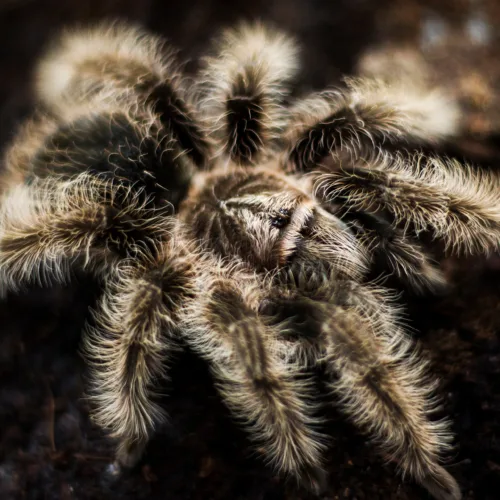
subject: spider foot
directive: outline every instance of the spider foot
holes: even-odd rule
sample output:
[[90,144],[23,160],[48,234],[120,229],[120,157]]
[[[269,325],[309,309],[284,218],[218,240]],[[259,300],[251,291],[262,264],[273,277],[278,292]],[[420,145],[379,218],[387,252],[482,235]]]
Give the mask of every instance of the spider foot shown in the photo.
[[138,463],[142,456],[146,446],[146,442],[142,441],[132,441],[126,440],[119,444],[116,454],[116,460],[115,465],[121,468],[132,468]]
[[319,468],[315,468],[309,472],[310,489],[312,493],[321,498],[327,493],[328,487],[328,477],[327,473],[323,470]]
[[438,500],[460,500],[462,496],[458,483],[456,481],[443,467],[438,466],[433,470],[428,472],[424,477],[421,483],[434,498]]

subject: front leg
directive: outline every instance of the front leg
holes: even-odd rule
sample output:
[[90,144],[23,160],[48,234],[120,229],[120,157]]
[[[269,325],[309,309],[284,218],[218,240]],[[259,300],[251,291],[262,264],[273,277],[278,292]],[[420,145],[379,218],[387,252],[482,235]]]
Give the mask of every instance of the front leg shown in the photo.
[[208,162],[210,146],[197,122],[197,115],[188,92],[190,85],[183,73],[181,64],[176,57],[176,51],[160,38],[127,23],[104,21],[95,26],[62,33],[49,52],[43,56],[38,66],[36,91],[40,100],[50,111],[64,120],[73,115],[75,108],[88,106],[92,110],[107,103],[115,109],[130,109],[137,106],[151,109],[179,145],[179,149],[185,153],[197,167],[203,168]]

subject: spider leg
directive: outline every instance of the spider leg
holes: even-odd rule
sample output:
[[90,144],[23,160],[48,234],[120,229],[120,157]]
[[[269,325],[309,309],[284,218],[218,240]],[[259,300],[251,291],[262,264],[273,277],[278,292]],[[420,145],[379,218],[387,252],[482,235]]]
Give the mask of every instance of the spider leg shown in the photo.
[[286,125],[286,115],[283,105],[284,99],[289,92],[288,83],[297,70],[296,49],[294,42],[284,35],[260,24],[243,24],[237,28],[224,32],[216,45],[216,56],[205,58],[205,66],[199,77],[199,106],[205,118],[207,131],[216,143],[216,156],[226,158],[239,165],[252,165],[262,161],[275,148]]
[[130,101],[151,108],[196,166],[204,167],[208,160],[210,146],[197,122],[196,110],[188,90],[192,85],[183,74],[182,64],[178,62],[175,50],[167,45],[164,40],[134,26],[121,22],[103,22],[91,28],[64,32],[55,42],[39,64],[37,72],[37,86],[38,96],[48,109],[62,117],[73,115],[75,106],[84,105],[92,106],[97,102],[107,101],[119,107]]
[[166,366],[173,353],[179,349],[176,339],[180,323],[181,309],[194,294],[195,280],[195,264],[175,236],[160,249],[156,258],[150,259],[141,265],[135,260],[122,263],[118,268],[114,278],[108,282],[98,308],[94,313],[94,326],[88,326],[84,342],[84,351],[92,369],[90,397],[94,410],[92,415],[97,424],[111,432],[118,442],[117,457],[119,464],[130,467],[136,463],[156,426],[165,419],[165,413],[156,401],[158,380],[166,376]]
[[461,498],[460,490],[455,480],[439,463],[440,454],[449,446],[451,435],[445,422],[428,420],[436,404],[433,394],[436,384],[426,378],[426,364],[419,359],[410,341],[396,324],[391,324],[390,313],[373,314],[375,305],[379,307],[381,296],[375,293],[370,296],[367,291],[360,292],[360,287],[354,285],[351,292],[357,294],[354,307],[329,305],[324,308],[324,322],[322,326],[322,334],[325,347],[325,363],[328,370],[336,377],[330,386],[340,396],[343,409],[353,422],[370,435],[388,459],[397,463],[403,474],[408,474],[429,490],[435,498],[448,500]]
[[291,116],[285,138],[285,148],[283,160],[286,168],[294,172],[307,172],[317,167],[325,157],[332,155],[341,158],[345,155],[357,157],[368,153],[378,146],[381,147],[385,141],[392,142],[410,140],[418,144],[438,142],[457,133],[458,125],[458,112],[456,105],[438,91],[387,84],[381,81],[368,79],[348,79],[346,90],[323,91],[301,100],[290,111]]
[[500,242],[500,179],[494,172],[480,171],[452,160],[445,160],[414,155],[408,158],[397,155],[382,154],[370,161],[361,161],[318,175],[315,181],[317,196],[327,202],[339,201],[356,210],[375,212],[388,212],[396,224],[402,226],[405,234],[417,235],[423,231],[430,231],[434,237],[443,241],[446,248],[456,253],[471,254],[498,250]]
[[446,284],[446,279],[436,263],[432,261],[427,252],[419,242],[401,229],[396,227],[380,214],[374,214],[367,211],[356,211],[347,206],[340,217],[345,222],[349,222],[351,228],[354,232],[359,242],[367,248],[366,255],[370,256],[371,262],[377,270],[380,266],[418,293],[427,290],[435,291],[442,289]]
[[7,170],[3,176],[2,205],[0,209],[0,267],[8,287],[14,288],[30,281],[45,282],[54,277],[57,282],[68,277],[70,264],[76,260],[86,268],[100,271],[112,268],[111,261],[136,254],[138,250],[147,250],[151,243],[159,242],[170,229],[170,216],[188,187],[192,165],[174,137],[165,131],[155,115],[146,108],[140,112],[130,105],[123,106],[99,101],[92,110],[76,110],[74,116],[56,120],[40,116],[29,122],[6,154]]
[[301,481],[307,478],[313,488],[319,490],[324,486],[324,474],[321,467],[321,452],[323,448],[321,436],[312,427],[317,422],[312,413],[314,407],[307,394],[311,389],[308,382],[296,378],[299,367],[282,359],[278,354],[276,334],[260,318],[256,311],[258,295],[248,278],[242,276],[216,277],[205,292],[201,303],[197,303],[189,314],[192,327],[184,337],[191,348],[209,363],[220,393],[231,412],[247,429],[252,440],[258,443],[270,464],[278,471]]
[[[443,187],[458,190],[454,200],[466,201],[482,180],[466,167],[433,160],[427,171],[419,166],[422,155],[390,155],[385,144],[409,140],[416,144],[438,142],[456,133],[458,126],[458,113],[455,105],[436,89],[424,89],[422,84],[413,85],[406,81],[388,83],[369,79],[347,80],[347,89],[322,92],[300,101],[291,111],[290,123],[285,138],[286,145],[282,160],[285,168],[293,172],[308,175],[312,181],[316,195],[329,206],[341,206],[341,219],[352,223],[354,230],[368,245],[373,260],[379,261],[398,278],[417,291],[427,288],[436,289],[444,285],[444,277],[433,264],[427,250],[417,242],[417,235],[424,229],[436,229],[436,237],[450,238],[446,243],[450,246],[475,246],[474,240],[489,239],[486,245],[490,245],[495,238],[489,231],[476,232],[471,226],[459,245],[455,243],[454,227],[461,225],[465,231],[465,223],[446,224],[443,220],[449,205],[448,193],[443,192]],[[441,213],[432,220],[427,220],[431,205],[440,203]],[[412,234],[407,230],[415,219],[419,219]],[[463,182],[454,182],[452,170],[460,167],[454,178]],[[468,192],[465,184],[470,181],[472,185]],[[494,201],[489,195],[484,204]],[[373,150],[380,151],[379,155],[374,157]],[[488,190],[481,186],[483,196]],[[387,199],[391,199],[391,207],[387,206]],[[396,227],[400,221],[404,227]]]
[[141,192],[100,180],[87,174],[82,174],[70,180],[55,182],[51,179],[34,181],[31,185],[18,185],[5,194],[0,211],[0,271],[4,290],[16,290],[32,283],[44,285],[68,280],[73,265],[86,269],[98,275],[110,272],[117,261],[130,256],[140,257],[142,253],[167,236],[172,226],[170,218],[162,216],[162,210],[147,208],[141,197]]
[[169,79],[180,79],[179,66],[175,59],[175,52],[165,47],[162,40],[137,27],[121,22],[103,22],[86,29],[65,30],[54,39],[49,49],[39,61],[36,74],[36,90],[41,101],[52,110],[62,112],[69,106],[85,101],[89,101],[104,89],[115,92],[120,96],[120,91],[133,91],[139,93],[149,90],[162,80],[165,73],[170,75]]
[[449,448],[452,437],[445,421],[430,421],[429,417],[435,411],[437,403],[434,393],[437,384],[426,375],[426,363],[419,358],[411,340],[398,324],[396,315],[383,290],[349,281],[342,281],[309,279],[304,276],[298,280],[296,292],[292,292],[290,287],[284,292],[289,297],[277,299],[272,310],[275,320],[285,321],[283,315],[288,317],[288,334],[298,334],[300,341],[288,341],[291,359],[320,360],[330,375],[329,388],[339,396],[342,409],[351,420],[370,437],[387,459],[396,463],[403,473],[411,476],[431,492],[435,498],[442,500],[454,500],[462,498],[456,481],[439,463],[440,455]]

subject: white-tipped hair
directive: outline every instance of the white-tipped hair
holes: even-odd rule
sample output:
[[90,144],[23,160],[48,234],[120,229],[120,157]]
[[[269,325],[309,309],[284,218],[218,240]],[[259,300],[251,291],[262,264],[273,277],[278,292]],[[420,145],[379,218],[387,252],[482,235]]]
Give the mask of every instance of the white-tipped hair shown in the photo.
[[366,107],[385,105],[390,106],[402,113],[403,120],[408,131],[418,139],[431,142],[453,136],[458,133],[460,118],[460,112],[457,104],[450,95],[445,93],[442,89],[436,88],[432,89],[424,88],[416,83],[412,84],[409,80],[389,82],[384,82],[380,80],[360,79],[347,79],[346,81],[350,89],[350,99],[353,105],[361,104]]
[[220,56],[219,63],[214,68],[214,73],[218,70],[219,75],[228,77],[227,80],[232,81],[235,74],[240,71],[244,66],[257,65],[265,67],[269,84],[278,86],[290,80],[298,70],[298,49],[293,39],[279,31],[275,31],[261,23],[248,24],[244,23],[237,28],[226,30],[219,41],[218,47]]
[[40,100],[55,112],[59,111],[65,107],[74,105],[75,101],[87,100],[96,92],[108,88],[112,91],[131,91],[134,87],[163,80],[168,69],[169,80],[177,74],[179,68],[174,59],[174,50],[165,48],[162,39],[147,33],[139,28],[118,22],[104,22],[96,26],[85,29],[66,30],[41,60],[38,66],[36,76],[36,89]]
[[306,171],[316,167],[328,156],[348,153],[356,155],[369,153],[385,142],[411,141],[415,143],[435,144],[451,136],[458,134],[459,124],[459,112],[456,104],[438,90],[426,93],[417,86],[392,84],[376,79],[351,78],[346,80],[347,89],[330,90],[314,93],[308,97],[301,99],[291,108],[286,132],[283,136],[286,146],[282,161],[285,167]]
[[[207,121],[207,129],[219,143],[219,154],[225,153],[231,155],[231,148],[235,146],[232,141],[227,119],[230,113],[228,106],[229,102],[240,97],[248,98],[249,102],[253,102],[258,112],[259,131],[253,131],[253,137],[247,139],[254,141],[257,150],[266,150],[270,143],[279,137],[285,124],[284,118],[283,99],[289,91],[288,84],[298,70],[298,49],[293,39],[258,22],[250,24],[241,24],[238,28],[226,30],[215,44],[215,52],[217,56],[204,58],[205,66],[201,73],[201,79],[199,100]],[[247,158],[251,164],[258,158]],[[239,87],[240,95],[234,88]]]

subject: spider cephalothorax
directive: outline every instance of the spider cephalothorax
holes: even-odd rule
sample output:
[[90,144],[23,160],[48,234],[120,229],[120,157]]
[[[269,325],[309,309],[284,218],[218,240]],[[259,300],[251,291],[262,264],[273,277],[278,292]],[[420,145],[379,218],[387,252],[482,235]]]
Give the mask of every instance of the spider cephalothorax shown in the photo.
[[339,219],[328,213],[307,191],[312,192],[310,183],[297,181],[280,173],[274,167],[247,169],[239,168],[203,175],[202,188],[193,187],[179,214],[190,229],[194,238],[200,241],[220,257],[231,255],[250,265],[259,272],[269,271],[286,266],[296,261],[310,262],[331,262],[337,265],[339,274],[344,271],[349,275],[359,275],[365,264],[362,253],[348,227]]
[[32,282],[48,284],[69,279],[75,266],[94,274],[103,282],[103,294],[84,339],[84,352],[91,367],[93,418],[116,439],[118,464],[134,465],[165,412],[156,398],[160,378],[167,375],[168,360],[185,345],[208,363],[221,397],[276,470],[317,487],[323,482],[322,455],[329,439],[321,434],[320,397],[312,380],[321,364],[325,382],[350,420],[369,437],[387,458],[441,499],[460,499],[459,487],[438,461],[452,441],[446,423],[430,417],[436,406],[436,386],[400,321],[390,291],[369,281],[370,272],[389,274],[416,291],[441,287],[445,279],[419,236],[440,240],[445,248],[456,253],[498,250],[500,234],[499,178],[453,161],[393,150],[403,141],[431,143],[455,132],[457,111],[438,92],[413,88],[406,90],[377,81],[351,80],[343,90],[323,92],[291,103],[288,84],[298,67],[294,42],[257,24],[226,32],[216,46],[216,54],[206,58],[194,84],[184,78],[171,50],[164,50],[160,40],[133,28],[116,24],[65,35],[40,64],[38,86],[41,107],[6,154],[1,207],[0,266],[3,291],[16,290]]

